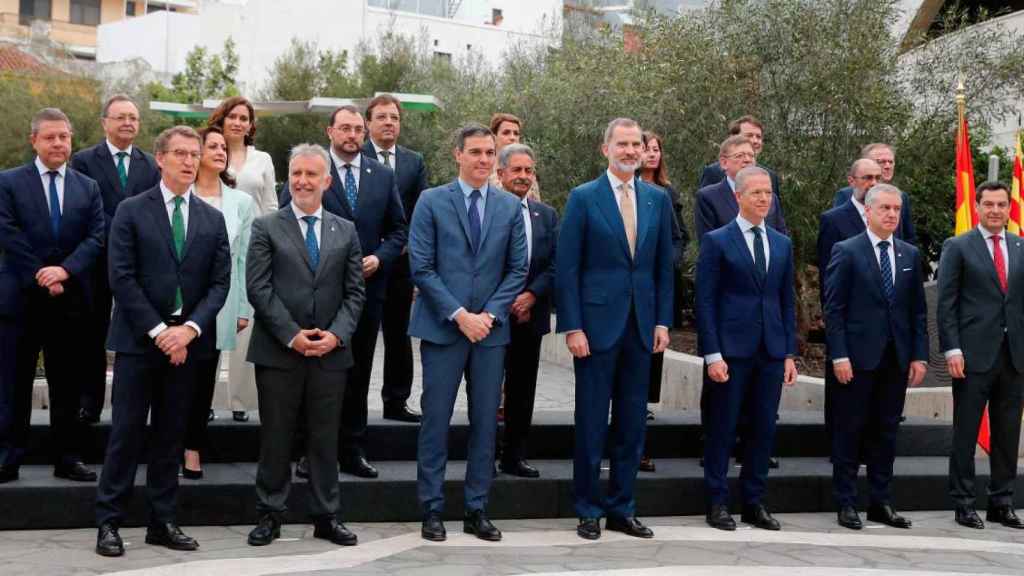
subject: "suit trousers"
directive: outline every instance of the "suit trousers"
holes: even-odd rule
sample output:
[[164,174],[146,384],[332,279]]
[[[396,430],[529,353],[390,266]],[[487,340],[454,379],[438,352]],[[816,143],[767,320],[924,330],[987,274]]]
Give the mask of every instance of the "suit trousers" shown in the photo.
[[419,500],[425,513],[434,512],[441,513],[444,509],[443,484],[448,457],[449,428],[460,383],[466,376],[470,426],[464,494],[465,511],[485,510],[494,473],[494,457],[497,422],[495,416],[500,400],[506,346],[480,346],[461,336],[451,345],[442,345],[423,340],[420,347],[423,370],[423,391],[421,397],[422,417],[418,439],[417,486]]
[[292,445],[300,420],[304,417],[306,436],[305,444],[310,474],[310,514],[315,518],[336,514],[340,506],[337,461],[338,420],[345,391],[347,375],[345,371],[329,371],[322,369],[318,358],[305,358],[296,369],[286,370],[256,365],[256,376],[261,425],[260,434],[260,454],[256,482],[257,508],[260,513],[282,514],[286,512],[291,478]]
[[107,277],[107,261],[105,251],[95,265],[94,276],[94,292],[95,310],[89,322],[91,333],[90,337],[84,345],[86,349],[83,354],[81,371],[85,374],[81,380],[80,401],[81,408],[97,414],[104,408],[106,393],[108,363],[107,359],[106,340],[111,320],[112,298]]
[[368,393],[376,344],[381,322],[382,302],[374,299],[366,300],[351,342],[352,351],[355,364],[349,369],[344,398],[341,409],[338,445],[340,451],[339,458],[361,456],[365,457],[368,411]]
[[502,449],[503,462],[514,463],[526,457],[526,441],[533,417],[542,337],[528,321],[527,323],[513,323],[511,327],[511,341],[507,348],[505,362],[505,382],[504,425]]
[[[612,347],[583,358],[574,358],[575,390],[574,509],[579,518],[611,517],[624,518],[635,516],[634,485],[642,453],[646,428],[646,402],[648,395],[651,351],[644,346],[637,325],[635,313],[631,311],[626,328]],[[609,445],[610,471],[607,495],[602,497],[600,469],[607,439]],[[608,421],[609,407],[612,415],[611,430]]]
[[661,391],[662,383],[664,359],[664,352],[651,355],[651,363],[647,403],[659,403]]
[[220,352],[209,358],[201,358],[196,361],[196,382],[189,409],[183,445],[186,450],[202,451],[208,448],[208,437],[207,432],[209,420],[208,416],[211,408],[215,387],[218,379],[221,355]]
[[[190,355],[182,365],[172,366],[168,358],[154,347],[152,351],[140,355],[119,353],[115,356],[113,385],[111,394],[112,424],[103,467],[97,490],[96,511],[97,526],[108,522],[119,526],[132,493],[137,469],[144,447],[148,445],[146,494],[151,511],[150,523],[175,522],[179,467],[182,456],[182,442],[186,425],[188,409],[196,379],[197,359]],[[150,419],[150,433],[147,443],[146,430],[147,414]]]
[[[15,407],[17,372],[17,357],[21,325],[13,318],[1,318],[0,323],[0,439],[12,438],[13,431],[15,426]],[[17,466],[21,456],[12,442],[0,441],[0,466]]]
[[1011,360],[1005,336],[996,361],[991,370],[981,373],[967,371],[965,379],[954,379],[953,384],[954,418],[953,445],[949,468],[949,491],[952,499],[957,506],[973,506],[975,499],[975,446],[982,416],[987,402],[989,410],[991,449],[990,457],[991,477],[987,490],[989,507],[1013,504],[1014,488],[1017,472],[1018,451],[1022,412],[1022,391],[1024,387],[1024,375],[1016,371]]
[[750,506],[761,503],[765,492],[770,454],[774,443],[776,420],[784,373],[784,360],[769,358],[762,343],[761,350],[752,358],[725,358],[730,376],[726,382],[713,382],[704,372],[707,407],[706,414],[703,418],[705,426],[704,475],[706,497],[710,505],[728,505],[730,500],[727,476],[730,456],[735,442],[738,421],[741,413],[749,419],[746,426],[748,435],[744,443],[743,466],[740,478],[743,503]]
[[411,278],[408,253],[403,253],[394,263],[388,279],[386,294],[387,305],[383,307],[382,326],[384,346],[383,377],[382,397],[385,407],[391,405],[400,406],[406,403],[411,394],[413,378],[413,353],[411,339],[408,334],[413,296],[413,284]]
[[892,480],[896,441],[906,396],[908,372],[899,367],[894,346],[890,342],[879,365],[873,370],[858,370],[855,365],[853,380],[846,384],[835,383],[832,393],[832,415],[831,458],[833,465],[833,495],[838,506],[857,506],[857,476],[860,460],[866,462],[871,504],[889,504],[891,500],[890,485]]

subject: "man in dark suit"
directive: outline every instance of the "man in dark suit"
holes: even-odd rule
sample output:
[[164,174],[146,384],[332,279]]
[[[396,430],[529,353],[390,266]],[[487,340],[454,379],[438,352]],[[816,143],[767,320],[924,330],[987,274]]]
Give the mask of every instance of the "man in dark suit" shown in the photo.
[[862,452],[866,463],[870,490],[868,520],[899,528],[911,528],[911,521],[899,515],[892,505],[889,486],[892,480],[896,438],[903,409],[907,386],[918,386],[925,375],[928,357],[927,312],[923,283],[924,275],[918,249],[895,236],[902,207],[902,193],[890,184],[878,184],[871,188],[864,199],[867,228],[865,232],[835,244],[828,267],[824,311],[829,349],[837,383],[833,390],[833,402],[842,408],[833,414],[834,430],[831,440],[831,458],[833,465],[833,492],[838,508],[838,524],[858,531],[863,525],[856,510],[857,499],[856,480]]
[[493,476],[496,424],[495,415],[500,399],[505,354],[510,338],[510,308],[524,287],[528,269],[528,251],[519,198],[487,183],[495,161],[495,141],[487,127],[471,124],[459,129],[454,154],[460,171],[457,181],[424,191],[412,217],[409,246],[412,277],[419,290],[408,331],[411,336],[420,338],[423,369],[422,420],[418,437],[417,493],[425,514],[421,532],[424,539],[438,541],[447,538],[442,519],[444,508],[443,484],[448,457],[448,440],[450,420],[461,380],[465,375],[468,387],[470,427],[466,469],[464,531],[485,540],[500,541],[501,533],[487,518],[486,507]]
[[[653,538],[653,532],[636,518],[634,485],[642,452],[646,426],[646,405],[652,354],[666,350],[672,318],[673,280],[672,206],[667,194],[635,176],[645,153],[640,126],[633,120],[619,117],[607,124],[602,150],[608,161],[608,170],[598,178],[571,191],[561,223],[556,261],[557,332],[565,333],[566,343],[574,358],[576,381],[575,393],[574,508],[579,519],[577,534],[584,539],[597,540],[601,535],[600,517],[607,516],[605,528],[641,538]],[[609,406],[613,421],[608,441],[610,461],[609,493],[603,497],[600,479],[602,459],[609,430]]]
[[520,198],[522,219],[527,242],[529,267],[525,287],[512,304],[511,335],[505,358],[505,399],[504,428],[500,468],[505,473],[521,477],[538,478],[540,472],[526,461],[526,440],[532,420],[542,339],[550,330],[551,300],[555,271],[555,255],[558,233],[558,218],[554,209],[541,202],[527,198],[536,181],[534,153],[530,147],[520,144],[509,144],[499,153],[497,174],[503,188]]
[[[390,268],[386,290],[386,303],[383,311],[382,322],[384,349],[382,398],[384,403],[383,418],[407,422],[419,422],[420,416],[407,408],[407,401],[410,396],[413,378],[413,357],[411,340],[408,333],[413,290],[407,246]],[[394,171],[407,222],[411,222],[413,210],[421,192],[427,188],[427,173],[422,154],[397,144],[401,126],[401,106],[399,100],[390,94],[379,94],[368,103],[365,114],[369,138],[363,146],[364,154],[371,156]]]
[[[695,224],[696,236],[699,244],[706,233],[726,225],[734,221],[739,209],[735,194],[735,177],[741,169],[754,164],[755,156],[752,144],[745,136],[735,135],[728,138],[721,144],[719,162],[725,173],[725,178],[717,183],[703,187],[697,192],[695,206]],[[777,193],[773,192],[775,196],[771,204],[771,209],[766,218],[766,224],[784,235],[788,233]]]
[[247,359],[255,364],[261,423],[260,456],[256,484],[260,520],[247,539],[254,546],[268,545],[278,536],[290,489],[291,440],[303,411],[308,435],[306,445],[310,482],[310,508],[315,524],[314,536],[342,545],[356,545],[357,537],[338,521],[339,491],[336,469],[338,427],[346,386],[346,376],[354,364],[352,340],[365,299],[364,274],[366,266],[354,224],[323,209],[322,200],[331,188],[330,157],[320,145],[301,144],[292,150],[289,166],[290,203],[277,212],[254,221],[246,269],[247,291],[256,319]]
[[[873,160],[880,166],[879,183],[891,184],[894,176],[895,160],[894,151],[890,145],[882,143],[871,143],[862,148],[860,158]],[[917,244],[915,228],[913,222],[910,196],[903,192],[903,206],[899,226],[896,232],[897,237],[911,244]],[[850,185],[837,191],[833,200],[833,208],[841,207],[852,197],[857,186],[851,181]]]
[[742,520],[762,529],[777,530],[781,527],[763,504],[770,451],[773,444],[781,387],[794,384],[797,374],[793,357],[796,351],[792,242],[764,223],[774,199],[768,173],[764,169],[750,165],[736,174],[736,191],[739,214],[734,222],[709,233],[702,240],[696,272],[698,344],[706,363],[705,388],[707,394],[705,428],[704,476],[708,502],[707,523],[721,530],[735,530],[736,524],[729,513],[728,462],[736,435],[736,424],[745,402],[748,423],[740,482],[743,502]]
[[[101,122],[106,138],[96,145],[78,152],[71,158],[71,167],[95,180],[99,185],[105,213],[105,239],[109,235],[110,225],[117,207],[122,200],[157,186],[161,177],[154,158],[133,144],[141,126],[138,107],[128,95],[118,94],[109,98],[102,107]],[[82,367],[79,376],[82,388],[80,419],[87,423],[97,423],[105,401],[107,366],[107,355],[105,343],[110,324],[112,296],[107,277],[107,256],[104,248],[94,269],[94,319],[91,323],[94,330],[86,344],[92,348],[81,356],[91,368]]]
[[[405,247],[407,239],[407,225],[396,186],[394,173],[361,151],[365,127],[362,115],[356,106],[347,105],[334,110],[327,131],[330,142],[330,187],[324,191],[322,203],[326,211],[355,223],[363,258],[363,273],[366,297],[358,323],[350,345],[355,362],[348,377],[339,424],[339,463],[342,471],[364,478],[376,478],[379,472],[367,461],[365,449],[367,429],[368,392],[375,348],[386,294],[387,274]],[[287,184],[280,195],[283,205],[292,200]],[[308,471],[300,465],[300,478]]]
[[78,368],[82,362],[81,345],[89,340],[88,323],[94,301],[90,278],[104,242],[102,203],[97,183],[66,165],[71,151],[72,126],[63,111],[46,107],[32,118],[30,141],[37,155],[30,164],[0,173],[0,484],[17,479],[29,436],[33,386],[40,350],[43,350],[50,403],[51,440],[56,477],[79,481],[95,481],[96,475],[81,462],[78,414]]
[[[231,266],[226,226],[222,214],[194,195],[194,181],[199,167],[200,139],[192,128],[178,125],[160,133],[154,145],[162,176],[158,186],[121,202],[112,221],[108,252],[110,285],[114,293],[114,309],[107,346],[116,353],[112,394],[112,425],[96,499],[96,520],[99,527],[96,552],[104,556],[121,556],[125,550],[118,531],[133,490],[136,471],[144,446],[148,446],[147,493],[151,514],[145,542],[178,550],[196,550],[199,544],[176,525],[176,497],[183,438],[197,361],[215,355],[215,319],[229,291]],[[147,417],[151,413],[152,430],[147,441],[145,432]]]
[[937,317],[940,342],[953,383],[954,420],[953,449],[950,459],[949,490],[955,505],[955,521],[963,526],[980,529],[985,526],[975,510],[975,445],[983,412],[988,404],[991,443],[990,450],[991,479],[989,483],[987,520],[1015,528],[1024,528],[1024,523],[1014,512],[1014,497],[1024,385],[1024,244],[1019,237],[1005,230],[1010,210],[1010,187],[1000,182],[988,182],[978,187],[975,198],[980,222],[977,228],[945,241],[939,265]]
[[[756,118],[746,114],[730,123],[728,132],[730,136],[738,135],[746,138],[750,141],[755,158],[761,154],[764,140],[763,133],[763,124]],[[698,189],[716,184],[726,179],[726,171],[719,160],[706,165],[702,168],[699,179]],[[758,164],[757,165],[767,170],[770,176],[773,193],[778,197],[780,193],[780,187],[778,175],[768,167]]]

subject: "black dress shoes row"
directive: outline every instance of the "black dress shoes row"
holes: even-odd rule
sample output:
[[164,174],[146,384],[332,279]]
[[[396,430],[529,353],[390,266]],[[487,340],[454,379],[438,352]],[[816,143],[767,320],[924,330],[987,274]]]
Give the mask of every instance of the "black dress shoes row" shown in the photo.
[[69,464],[61,464],[54,467],[54,477],[79,482],[93,482],[97,480],[97,475],[80,461],[76,461]]
[[421,421],[421,416],[410,410],[405,403],[400,403],[402,404],[385,405],[383,412],[383,418],[385,419],[413,423],[417,423]]
[[601,534],[601,528],[599,518],[580,518],[577,528],[577,533],[581,538],[589,540],[596,540],[600,538]]
[[851,506],[841,506],[837,513],[837,521],[840,526],[853,530],[860,530],[863,528],[863,524],[855,508]]
[[890,503],[885,504],[877,504],[870,506],[867,515],[868,521],[884,524],[891,527],[903,529],[910,529],[913,521],[898,514]]
[[330,516],[318,519],[314,522],[314,537],[330,541],[337,545],[346,546],[353,546],[357,544],[357,536],[349,530],[333,516]]
[[478,509],[467,513],[464,519],[463,528],[464,533],[475,535],[478,539],[495,542],[502,539],[502,532],[494,526],[487,517],[484,510]]
[[993,507],[988,509],[986,516],[987,521],[1001,524],[1007,527],[1017,529],[1024,529],[1024,522],[1017,515],[1012,506],[1005,506],[1001,507]]
[[780,523],[775,519],[771,515],[763,504],[744,505],[741,516],[741,521],[757,528],[774,531],[777,531],[781,529]]
[[78,414],[78,419],[80,423],[87,425],[97,424],[100,419],[100,413],[97,411],[81,408]]
[[656,472],[656,465],[652,458],[648,456],[644,455],[641,459],[638,466],[638,470],[642,472]]
[[362,478],[377,478],[379,475],[378,470],[368,462],[366,458],[361,454],[356,454],[340,460],[339,465],[341,472],[347,473]]
[[98,555],[109,557],[118,557],[124,555],[124,544],[118,532],[118,528],[112,524],[107,523],[100,526],[98,530],[97,542],[95,550]]
[[0,465],[0,484],[11,482],[19,479],[19,466],[15,465]]
[[706,515],[706,523],[712,527],[720,530],[731,531],[736,530],[736,524],[729,512],[727,506],[721,504],[717,504],[711,506]]
[[185,551],[193,551],[199,548],[198,542],[194,539],[184,534],[176,524],[168,522],[158,525],[150,525],[147,529],[145,540],[147,544],[163,546],[172,550]]
[[233,411],[232,416],[233,420],[237,422],[247,422],[251,419],[246,411]]
[[539,470],[532,466],[525,460],[520,459],[513,461],[502,461],[500,465],[501,472],[518,477],[529,478],[540,478]]
[[974,529],[984,529],[985,525],[973,507],[957,507],[955,511],[955,520],[957,524]]
[[280,537],[281,520],[273,514],[268,513],[261,516],[256,526],[249,534],[247,540],[249,545],[254,546],[263,546],[268,545],[276,539]]
[[429,541],[440,542],[446,540],[446,530],[442,521],[440,513],[428,513],[424,518],[422,522],[421,533],[422,538]]
[[620,532],[630,536],[647,539],[653,538],[654,534],[652,530],[641,523],[637,517],[623,518],[609,516],[606,521],[605,528],[610,531]]

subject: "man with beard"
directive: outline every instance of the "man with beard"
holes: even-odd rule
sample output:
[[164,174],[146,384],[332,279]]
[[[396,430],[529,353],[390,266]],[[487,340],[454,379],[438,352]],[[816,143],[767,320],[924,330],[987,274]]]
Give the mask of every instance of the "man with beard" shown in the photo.
[[[872,160],[880,166],[880,172],[879,183],[891,184],[893,180],[896,161],[894,151],[891,145],[883,143],[871,143],[862,148],[860,158]],[[898,227],[895,233],[896,237],[911,244],[917,244],[915,228],[912,221],[911,202],[910,196],[903,192],[902,197],[903,206]],[[832,208],[842,207],[854,194],[856,187],[853,183],[837,191],[834,197]],[[863,204],[863,196],[861,196],[861,204]]]

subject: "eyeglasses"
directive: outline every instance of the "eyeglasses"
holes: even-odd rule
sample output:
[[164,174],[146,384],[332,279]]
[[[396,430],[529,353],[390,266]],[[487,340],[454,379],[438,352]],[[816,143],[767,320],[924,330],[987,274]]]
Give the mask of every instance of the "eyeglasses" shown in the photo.
[[854,179],[866,182],[873,181],[878,181],[881,179],[881,175],[875,174],[870,174],[868,175],[858,176]]
[[112,117],[108,116],[107,119],[115,121],[121,123],[125,123],[125,122],[134,124],[140,122],[140,117],[133,115],[118,115],[120,116]]
[[741,152],[730,155],[726,156],[728,158],[734,160],[751,160],[755,159],[755,155],[753,153]]
[[198,161],[201,157],[201,153],[197,151],[193,151],[182,149],[175,149],[168,152],[175,158],[180,161],[185,161],[186,159],[190,159],[194,161]]

